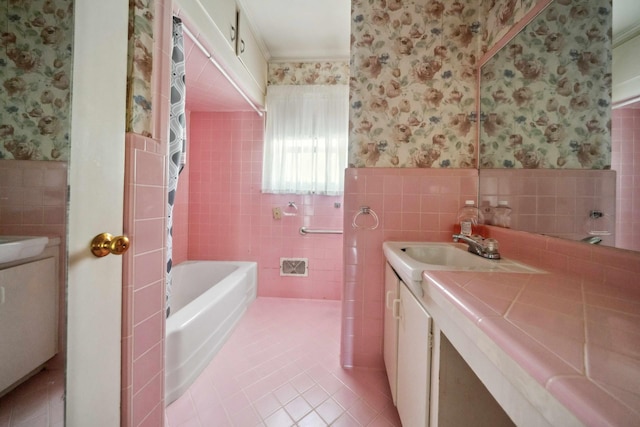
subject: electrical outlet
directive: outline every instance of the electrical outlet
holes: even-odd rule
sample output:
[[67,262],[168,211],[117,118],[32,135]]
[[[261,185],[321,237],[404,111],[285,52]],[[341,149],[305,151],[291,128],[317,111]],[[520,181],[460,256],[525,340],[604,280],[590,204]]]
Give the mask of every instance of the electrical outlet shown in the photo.
[[280,207],[274,207],[272,210],[273,219],[278,220],[280,220],[282,216],[282,212]]

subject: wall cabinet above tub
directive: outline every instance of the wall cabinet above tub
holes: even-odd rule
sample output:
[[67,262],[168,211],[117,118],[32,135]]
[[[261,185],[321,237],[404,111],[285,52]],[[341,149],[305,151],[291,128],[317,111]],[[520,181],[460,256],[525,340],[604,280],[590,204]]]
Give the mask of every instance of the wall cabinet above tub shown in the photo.
[[260,47],[259,39],[253,32],[241,7],[233,0],[176,0],[173,10],[175,14],[181,18],[186,26],[224,69],[252,101],[259,105],[264,105],[267,82],[267,61]]
[[[218,30],[231,49],[235,51],[238,37],[238,27],[237,23],[238,17],[238,9],[236,3],[231,0],[205,0],[201,2],[198,1],[216,26]],[[178,1],[179,5],[183,3],[182,1]]]

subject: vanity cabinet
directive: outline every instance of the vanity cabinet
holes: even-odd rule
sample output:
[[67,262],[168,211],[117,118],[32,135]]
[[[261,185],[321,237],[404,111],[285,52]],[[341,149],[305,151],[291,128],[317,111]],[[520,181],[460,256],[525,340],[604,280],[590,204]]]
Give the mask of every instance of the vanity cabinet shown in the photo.
[[400,299],[400,280],[389,264],[387,263],[385,267],[385,300],[383,346],[383,353],[384,361],[393,401],[394,405],[397,403],[397,363],[398,341],[398,312]]
[[[403,426],[428,426],[429,420],[429,408],[431,360],[431,317],[426,311],[409,289],[405,283],[401,281],[388,263],[385,278],[385,286],[392,294],[384,294],[389,301],[393,294],[394,284],[397,291],[398,298],[394,298],[391,304],[391,312],[385,310],[384,347],[385,364],[393,394],[395,382],[395,403]],[[397,329],[397,341],[393,339],[392,323],[389,319],[388,314],[393,315]],[[395,367],[393,357],[395,346]]]
[[0,394],[30,374],[57,353],[58,297],[57,262],[56,256],[42,259],[0,269]]

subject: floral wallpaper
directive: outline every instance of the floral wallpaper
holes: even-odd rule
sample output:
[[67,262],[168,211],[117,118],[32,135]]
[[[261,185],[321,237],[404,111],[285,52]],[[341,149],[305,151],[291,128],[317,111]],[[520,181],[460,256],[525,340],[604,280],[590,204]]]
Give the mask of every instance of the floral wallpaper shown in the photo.
[[351,29],[350,128],[349,167],[472,168],[476,166],[476,140],[473,123],[476,99],[475,80],[480,31],[477,0],[440,1],[436,0],[352,0]]
[[517,23],[534,7],[537,2],[536,0],[480,0],[481,5],[480,10],[483,32],[482,30],[481,52],[485,53],[509,31],[513,25]]
[[6,11],[0,12],[0,26],[2,33],[0,41],[4,55],[0,59],[0,95],[2,102],[0,113],[0,159],[67,161],[69,156],[70,106],[70,82],[72,66],[73,0],[32,0],[26,1],[4,0],[3,7]]
[[482,68],[481,105],[483,121],[481,125],[480,168],[529,168],[610,169],[611,151],[611,57],[611,0],[556,0]]
[[151,84],[152,80],[153,46],[154,0],[138,0],[130,2],[129,31],[128,66],[127,104],[127,131],[148,137],[152,137],[152,91]]
[[349,66],[348,62],[303,62],[269,63],[268,70],[268,85],[311,85],[315,84],[320,85],[333,85],[348,84],[349,80]]

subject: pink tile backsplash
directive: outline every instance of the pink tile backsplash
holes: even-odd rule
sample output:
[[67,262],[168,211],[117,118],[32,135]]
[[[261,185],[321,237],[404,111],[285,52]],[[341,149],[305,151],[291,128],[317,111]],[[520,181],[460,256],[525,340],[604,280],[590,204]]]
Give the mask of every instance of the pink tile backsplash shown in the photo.
[[[604,244],[612,246],[616,243],[616,172],[612,170],[560,170],[538,169],[480,169],[480,201],[481,207],[489,206],[494,207],[501,201],[507,201],[512,210],[511,215],[511,227],[520,230],[577,240],[587,237],[589,231],[605,231],[612,234],[600,236]],[[606,216],[596,221],[589,221],[589,213],[593,210],[600,210]]]
[[[192,112],[189,116],[189,143],[187,167],[180,176],[174,216],[174,260],[176,264],[187,259],[236,260],[259,262],[258,292],[260,296],[337,300],[341,298],[342,286],[342,239],[340,235],[300,235],[299,227],[342,229],[343,197],[307,195],[278,195],[261,193],[262,156],[264,119],[252,112],[220,113],[206,113]],[[281,277],[279,273],[280,257],[309,258],[309,277]],[[276,207],[282,208],[284,214],[281,220],[272,219],[272,209]],[[288,215],[296,210],[287,206],[290,201],[298,207],[295,215]]]
[[[468,199],[475,199],[477,194],[477,171],[469,169],[439,169],[349,168],[345,176],[344,257],[344,272],[342,350],[341,359],[343,365],[383,369],[382,352],[382,320],[385,259],[382,250],[382,243],[386,240],[421,241],[450,241],[458,209]],[[379,227],[374,230],[352,228],[352,219],[362,206],[368,206],[376,212],[380,221]],[[374,225],[368,215],[359,215],[357,223],[364,226]]]
[[640,102],[629,106],[612,110],[612,168],[618,172],[617,187],[618,196],[617,201],[617,214],[616,221],[618,225],[616,236],[616,247],[634,250],[640,250],[640,167],[640,115]]
[[0,160],[0,233],[18,235],[40,235],[61,237],[63,242],[66,234],[66,204],[67,166],[66,162],[27,161],[19,160]]
[[488,226],[486,236],[496,238],[500,244],[500,251],[502,255],[541,266],[541,268],[567,273],[578,279],[585,279],[595,283],[601,283],[609,286],[608,291],[612,293],[612,287],[629,288],[640,294],[640,252],[597,245],[593,245],[547,236],[538,235],[504,228]]

